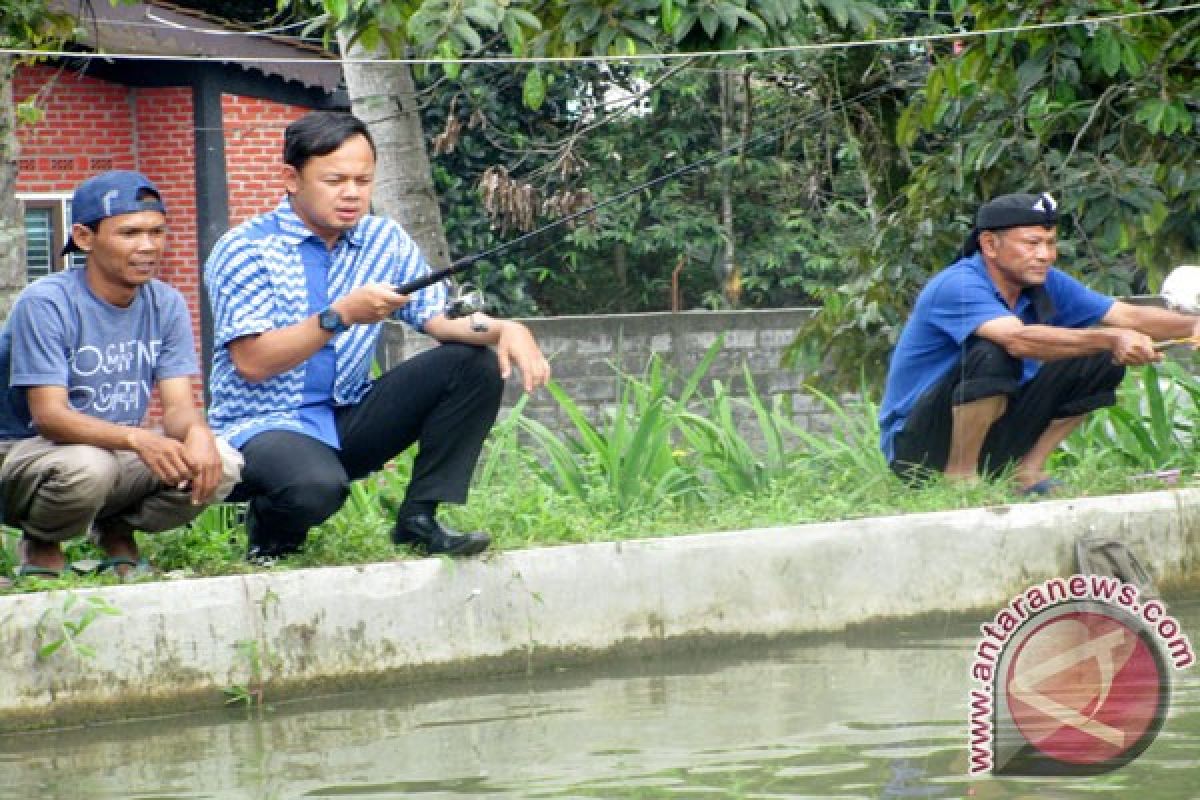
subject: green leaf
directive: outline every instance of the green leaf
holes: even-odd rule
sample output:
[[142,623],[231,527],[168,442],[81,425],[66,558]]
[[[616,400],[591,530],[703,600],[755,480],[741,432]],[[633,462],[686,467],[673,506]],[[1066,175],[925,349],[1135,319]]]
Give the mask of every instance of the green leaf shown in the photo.
[[763,20],[755,14],[741,7],[735,7],[735,15],[758,30],[760,33],[765,34],[768,32],[767,26]]
[[510,8],[507,13],[507,17],[515,19],[521,26],[534,30],[542,30],[542,23],[538,18],[527,10],[515,8]]
[[476,31],[469,24],[462,22],[457,22],[451,26],[451,30],[462,42],[464,46],[464,52],[476,52],[482,49],[483,45],[482,39]]
[[674,0],[661,0],[660,5],[660,19],[663,31],[670,34],[674,26],[678,20],[680,15],[678,7],[675,5]]
[[1019,95],[1025,95],[1035,86],[1042,81],[1045,76],[1047,68],[1047,61],[1043,58],[1030,58],[1023,62],[1017,70],[1018,91]]
[[601,19],[602,11],[599,6],[592,6],[580,12],[581,13],[580,22],[581,29],[589,32],[595,29],[599,24]]
[[485,6],[468,6],[463,9],[463,15],[472,23],[476,25],[493,31],[498,29],[499,25],[499,21],[490,7]]
[[1122,63],[1127,73],[1134,77],[1141,75],[1144,70],[1145,65],[1145,61],[1135,44],[1131,42],[1127,42],[1121,47],[1122,59]]
[[714,38],[720,26],[720,20],[716,13],[711,9],[705,9],[699,13],[699,20],[703,29],[709,38]]
[[716,5],[716,13],[724,27],[730,31],[736,31],[738,26],[739,18],[737,13],[739,9],[731,3],[723,2]]
[[324,5],[326,9],[333,18],[335,22],[340,22],[346,18],[348,7],[347,0],[324,0]]
[[1158,134],[1162,128],[1164,116],[1166,112],[1166,104],[1160,99],[1156,97],[1142,102],[1137,108],[1134,114],[1135,121],[1142,123],[1151,134]]
[[1108,77],[1114,77],[1119,71],[1121,66],[1122,52],[1120,44],[1112,35],[1097,36],[1096,45],[1099,49],[1100,63],[1102,69]]
[[838,28],[845,29],[849,22],[849,12],[846,0],[821,0],[821,4],[833,18]]
[[673,41],[677,44],[683,41],[689,34],[697,21],[697,13],[689,9],[681,11],[672,29],[672,33]]
[[624,29],[630,37],[636,38],[648,43],[653,43],[658,37],[658,30],[653,26],[638,20],[624,20],[622,23]]
[[26,125],[33,125],[41,122],[45,115],[44,109],[38,107],[33,99],[29,99],[16,104],[16,117],[19,124]]
[[1169,216],[1170,211],[1166,205],[1162,202],[1156,202],[1142,217],[1143,228],[1148,235],[1153,235],[1159,231]]
[[44,660],[50,657],[66,643],[66,639],[62,638],[51,642],[41,647],[37,651],[37,659]]
[[367,53],[375,53],[378,49],[381,39],[381,34],[379,30],[376,26],[371,25],[362,29],[358,37],[358,45]]
[[439,57],[447,60],[440,65],[446,76],[452,80],[457,80],[461,74],[462,64],[456,60],[460,55],[455,49],[452,43],[448,40],[444,40],[439,44],[438,51]]
[[617,33],[617,29],[611,26],[606,25],[600,29],[593,46],[593,52],[600,54],[607,54],[612,43]]
[[540,70],[536,67],[529,71],[523,84],[522,96],[525,106],[533,110],[539,109],[546,97],[546,86]]

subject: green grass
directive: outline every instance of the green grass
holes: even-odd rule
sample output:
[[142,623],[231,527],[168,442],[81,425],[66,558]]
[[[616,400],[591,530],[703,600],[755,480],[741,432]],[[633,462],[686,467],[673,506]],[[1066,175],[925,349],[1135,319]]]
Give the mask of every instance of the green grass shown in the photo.
[[[746,373],[749,397],[734,397],[725,383],[703,380],[721,342],[716,343],[692,374],[677,377],[655,362],[641,375],[620,375],[622,403],[605,420],[591,421],[557,385],[550,390],[574,428],[569,435],[557,436],[524,415],[523,401],[492,431],[467,505],[443,507],[442,519],[460,529],[489,531],[498,550],[765,527],[1024,502],[1005,478],[966,487],[934,478],[919,489],[906,486],[892,475],[878,449],[877,409],[870,400],[844,401],[813,391],[833,428],[820,434],[800,429],[780,401],[764,401]],[[1051,467],[1072,496],[1105,495],[1163,488],[1164,482],[1148,474],[1166,468],[1181,470],[1180,485],[1195,484],[1200,463],[1195,438],[1200,420],[1200,381],[1177,365],[1131,371],[1115,408],[1094,414],[1054,457]],[[389,536],[394,513],[411,474],[412,452],[397,458],[386,470],[353,486],[349,501],[337,515],[311,532],[303,552],[282,561],[275,569],[376,562],[415,557],[392,546]],[[138,534],[143,553],[168,578],[253,572],[244,561],[245,537],[236,506],[211,507],[188,527],[152,536]],[[56,580],[26,580],[13,592],[112,584],[112,576],[71,576]],[[17,536],[6,529],[0,537],[0,574],[12,574]],[[69,560],[97,555],[79,540],[67,548]],[[743,429],[753,429],[755,445],[742,436]]]

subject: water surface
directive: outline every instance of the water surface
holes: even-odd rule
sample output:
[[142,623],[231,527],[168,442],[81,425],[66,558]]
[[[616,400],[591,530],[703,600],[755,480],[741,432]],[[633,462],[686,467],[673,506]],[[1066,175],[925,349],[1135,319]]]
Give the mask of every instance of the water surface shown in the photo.
[[[1076,779],[967,779],[965,734],[968,670],[979,620],[890,629],[836,640],[728,649],[720,653],[618,662],[482,681],[402,687],[275,705],[253,712],[238,709],[57,732],[0,736],[0,798],[127,800],[347,798],[831,798],[1127,798],[1167,800],[1200,798],[1200,678],[1192,671],[1177,673],[1170,718],[1155,744],[1135,762],[1109,775]],[[1200,605],[1172,607],[1195,643],[1200,637]]]

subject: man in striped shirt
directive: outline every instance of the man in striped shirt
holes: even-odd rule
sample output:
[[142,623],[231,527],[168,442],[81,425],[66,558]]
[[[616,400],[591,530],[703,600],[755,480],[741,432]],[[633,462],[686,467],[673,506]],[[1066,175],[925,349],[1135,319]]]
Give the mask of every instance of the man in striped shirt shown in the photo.
[[[487,534],[454,532],[435,518],[439,502],[465,502],[471,474],[498,410],[504,381],[515,366],[528,392],[546,383],[550,368],[529,330],[519,323],[476,315],[471,319],[451,319],[445,314],[446,289],[439,283],[406,296],[393,288],[430,272],[415,243],[394,220],[368,214],[376,161],[374,144],[364,122],[347,113],[313,112],[288,126],[284,146],[286,197],[276,209],[242,224],[221,238],[205,265],[204,277],[213,311],[214,337],[210,423],[242,451],[246,462],[241,482],[229,499],[248,501],[249,559],[273,559],[299,550],[309,529],[333,515],[344,503],[350,482],[372,473],[415,442],[419,445],[413,473],[392,534],[394,541],[431,553],[473,556],[491,543]],[[384,319],[400,319],[442,344],[407,360],[372,382],[369,371]]]

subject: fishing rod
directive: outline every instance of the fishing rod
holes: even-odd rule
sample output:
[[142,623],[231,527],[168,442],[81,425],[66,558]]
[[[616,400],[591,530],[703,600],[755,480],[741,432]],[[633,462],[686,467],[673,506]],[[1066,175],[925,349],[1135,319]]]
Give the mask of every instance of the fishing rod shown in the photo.
[[[724,157],[766,141],[775,139],[794,128],[844,108],[853,102],[868,100],[905,85],[898,82],[877,87],[845,100],[835,107],[812,112],[796,121],[719,150],[703,158],[625,190],[479,253],[458,259],[446,267],[436,270],[425,276],[395,286],[394,291],[400,294],[410,294],[465,271],[482,261],[540,235],[644,191],[711,164]],[[465,317],[482,310],[483,302],[477,292],[474,297],[464,296],[457,299],[447,313],[450,318]]]

